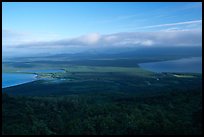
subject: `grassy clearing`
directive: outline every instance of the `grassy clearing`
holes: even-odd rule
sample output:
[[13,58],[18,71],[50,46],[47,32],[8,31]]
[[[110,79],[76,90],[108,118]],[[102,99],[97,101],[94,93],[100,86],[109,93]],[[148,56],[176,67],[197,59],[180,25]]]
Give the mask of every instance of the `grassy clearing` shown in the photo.
[[196,76],[190,75],[189,75],[184,74],[186,75],[182,74],[177,75],[179,74],[174,74],[175,77],[180,78],[194,78]]
[[115,73],[114,72],[127,74],[140,76],[144,76],[148,77],[153,75],[155,73],[136,67],[130,67],[132,68],[128,67],[101,67],[85,66],[72,66],[68,68],[65,68],[65,71],[68,73],[86,72],[95,72],[95,73],[97,72],[102,73],[111,72]]

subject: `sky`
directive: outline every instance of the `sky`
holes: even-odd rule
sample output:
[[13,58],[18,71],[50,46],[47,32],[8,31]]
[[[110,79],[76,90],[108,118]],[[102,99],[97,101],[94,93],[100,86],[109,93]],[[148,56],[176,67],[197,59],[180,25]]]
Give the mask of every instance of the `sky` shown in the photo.
[[80,51],[84,49],[101,47],[114,46],[114,47],[121,46],[127,47],[130,46],[154,46],[161,45],[186,46],[201,46],[202,40],[202,2],[94,2],[45,2],[3,2],[2,11],[2,26],[3,42],[2,47],[3,51],[3,55],[20,54],[38,53],[53,52],[60,53],[61,51],[74,52]]

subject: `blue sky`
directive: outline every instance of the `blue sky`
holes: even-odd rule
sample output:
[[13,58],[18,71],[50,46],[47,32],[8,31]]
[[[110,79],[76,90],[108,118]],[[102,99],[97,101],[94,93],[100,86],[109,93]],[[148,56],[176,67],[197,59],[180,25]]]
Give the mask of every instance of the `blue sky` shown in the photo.
[[[137,30],[141,27],[162,24],[182,22],[197,20],[202,20],[202,7],[201,3],[186,3],[180,2],[173,3],[169,2],[161,3],[146,3],[148,2],[140,3],[135,2],[133,3],[116,3],[112,2],[108,3],[99,2],[93,3],[70,3],[72,2],[64,3],[60,2],[58,3],[52,2],[54,3],[3,3],[3,29],[19,31],[33,33],[44,33],[60,35],[64,37],[73,37],[82,35],[88,33],[98,32],[102,34]],[[150,31],[153,29],[142,29],[142,31]]]
[[63,39],[73,39],[78,38],[82,41],[86,39],[100,40],[102,35],[107,35],[132,32],[143,32],[144,35],[149,32],[156,32],[174,30],[181,31],[185,30],[196,31],[202,29],[202,3],[198,2],[122,2],[97,2],[95,3],[84,2],[70,3],[72,2],[63,3],[65,2],[35,3],[30,2],[26,3],[3,2],[3,19],[2,23],[3,31],[3,45],[7,45],[37,42],[42,41],[51,41]]

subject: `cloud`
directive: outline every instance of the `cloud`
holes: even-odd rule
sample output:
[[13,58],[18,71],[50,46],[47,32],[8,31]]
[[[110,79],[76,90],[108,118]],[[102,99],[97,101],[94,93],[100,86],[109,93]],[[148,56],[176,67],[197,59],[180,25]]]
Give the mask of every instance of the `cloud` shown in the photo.
[[104,40],[107,42],[115,42],[113,41],[117,40],[117,36],[112,35],[104,37]]
[[2,39],[3,45],[16,45],[28,42],[32,42],[34,40],[30,38],[32,37],[29,37],[27,33],[14,31],[12,30],[2,30]]
[[197,29],[202,29],[202,20],[194,20],[190,21],[180,22],[172,23],[160,24],[145,26],[138,27],[132,26],[127,26],[122,29],[129,30],[135,30],[133,31],[139,30],[143,30],[141,31],[154,29],[159,30],[163,30],[165,27],[165,29],[169,29],[170,26],[170,28],[172,27],[176,27],[176,28],[181,30],[186,29],[192,29],[190,30]]
[[[94,48],[98,48],[98,49],[110,47],[131,47],[154,46],[164,46],[162,47],[169,46],[202,46],[202,30],[180,30],[176,28],[172,28],[172,29],[164,31],[146,32],[125,32],[103,35],[98,34],[100,33],[93,33],[81,36],[75,38],[63,39],[59,40],[31,42],[32,41],[25,43],[23,40],[22,43],[14,44],[16,45],[3,44],[3,55],[10,55],[14,53],[19,55],[22,54],[35,54],[39,53],[44,54],[48,53],[52,54],[61,53],[72,53],[79,52]],[[18,38],[24,36],[16,36],[12,34],[14,36],[9,36],[9,38],[14,38],[14,40]],[[4,35],[3,39],[6,37]]]
[[200,23],[198,24],[202,23],[202,20],[196,20],[192,21],[180,22],[175,23],[161,24],[158,25],[146,26],[140,28],[153,28],[160,27],[173,26],[184,25],[191,24],[195,24]]
[[53,39],[57,40],[55,39],[61,39],[61,36],[56,34],[48,33],[44,32],[42,35],[42,32],[40,32],[36,34],[35,34],[28,32],[21,32],[12,30],[4,29],[2,31],[2,41],[3,45],[10,46],[16,46],[26,44],[31,44],[32,46],[32,43],[43,43],[43,41],[48,41],[48,42],[53,40]]
[[[154,44],[154,42],[152,40],[148,39],[142,39],[134,38],[136,39],[132,38],[129,38],[125,39],[125,38],[122,40],[117,40],[119,41],[112,44],[115,46],[121,46],[119,47],[123,46],[127,46],[125,47],[132,46],[130,47],[135,46],[150,46]],[[119,35],[118,37],[120,37]]]
[[85,44],[89,44],[92,45],[93,44],[97,44],[99,41],[101,37],[99,33],[90,33],[92,34],[85,35],[80,37],[74,40],[81,42]]
[[141,44],[146,46],[150,46],[154,44],[155,43],[151,40],[146,40],[141,43]]

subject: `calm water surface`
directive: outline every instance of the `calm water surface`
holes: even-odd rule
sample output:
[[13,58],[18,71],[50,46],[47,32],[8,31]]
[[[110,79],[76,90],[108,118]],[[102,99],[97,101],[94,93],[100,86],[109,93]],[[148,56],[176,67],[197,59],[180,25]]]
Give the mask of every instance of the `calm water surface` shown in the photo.
[[157,72],[172,72],[195,73],[202,73],[202,57],[193,57],[191,58],[186,58],[175,60],[167,61],[155,62],[147,63],[143,63],[139,64],[140,67],[150,71]]
[[2,88],[4,88],[17,85],[22,84],[36,80],[36,75],[32,74],[15,73],[14,73],[2,73]]
[[2,73],[2,88],[4,88],[17,85],[26,83],[31,82],[35,80],[37,79],[35,77],[37,76],[34,74],[26,74],[22,72],[38,73],[51,73],[64,72],[64,70],[56,69],[51,70],[51,69],[49,70],[33,70],[17,71],[20,73]]

